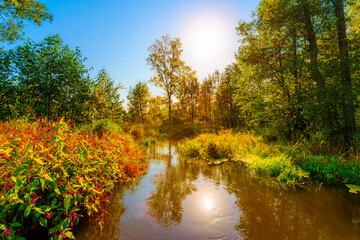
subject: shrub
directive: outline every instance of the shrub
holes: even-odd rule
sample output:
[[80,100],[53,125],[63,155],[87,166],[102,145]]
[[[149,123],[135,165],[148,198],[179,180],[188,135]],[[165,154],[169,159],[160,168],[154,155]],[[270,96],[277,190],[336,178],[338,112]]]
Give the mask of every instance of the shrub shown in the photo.
[[279,155],[271,157],[265,159],[261,158],[253,162],[252,167],[256,173],[262,176],[267,176],[275,178],[280,181],[288,185],[300,184],[304,183],[304,180],[308,177],[308,173],[303,170],[298,166],[294,165],[291,161],[290,158],[284,155]]
[[142,124],[136,124],[131,126],[130,133],[135,139],[139,139],[144,138],[145,134],[145,130]]
[[48,234],[51,239],[73,238],[72,229],[78,222],[79,218],[86,214],[90,216],[97,215],[97,220],[101,227],[103,223],[103,206],[108,200],[108,195],[117,183],[125,183],[132,182],[142,174],[146,167],[142,152],[129,136],[122,134],[110,133],[98,138],[93,133],[86,133],[69,128],[69,124],[62,121],[52,123],[39,120],[35,122],[30,122],[18,120],[0,123],[0,228],[2,238],[11,239],[22,239],[21,237],[29,228],[42,226],[48,228]]

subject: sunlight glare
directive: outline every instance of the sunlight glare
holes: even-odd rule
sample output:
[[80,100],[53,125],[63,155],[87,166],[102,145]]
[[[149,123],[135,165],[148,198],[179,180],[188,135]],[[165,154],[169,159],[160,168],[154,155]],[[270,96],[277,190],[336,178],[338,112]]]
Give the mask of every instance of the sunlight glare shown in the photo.
[[214,208],[214,205],[212,199],[208,197],[204,198],[203,202],[204,206],[207,210],[210,210]]
[[232,61],[234,55],[236,44],[235,30],[227,20],[222,16],[214,14],[204,14],[196,17],[184,25],[182,37],[183,47],[183,55],[185,60],[192,68],[198,72],[198,76],[202,81],[202,78],[213,72],[217,69],[221,71],[224,67]]

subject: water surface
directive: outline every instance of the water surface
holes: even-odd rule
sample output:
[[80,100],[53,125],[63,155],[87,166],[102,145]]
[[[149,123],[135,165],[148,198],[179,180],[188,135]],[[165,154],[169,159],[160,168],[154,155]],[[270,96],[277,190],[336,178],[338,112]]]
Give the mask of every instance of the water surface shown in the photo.
[[76,239],[110,239],[157,239],[281,239],[360,239],[360,196],[348,193],[345,188],[328,187],[317,184],[301,190],[285,190],[253,176],[246,167],[240,163],[228,162],[214,166],[209,166],[204,162],[179,158],[175,145],[168,142],[164,142],[151,147],[147,151],[149,166],[148,173],[142,177],[135,187],[121,187],[115,190],[107,210],[110,214],[106,220],[105,229],[101,232],[96,224],[81,224],[75,233]]

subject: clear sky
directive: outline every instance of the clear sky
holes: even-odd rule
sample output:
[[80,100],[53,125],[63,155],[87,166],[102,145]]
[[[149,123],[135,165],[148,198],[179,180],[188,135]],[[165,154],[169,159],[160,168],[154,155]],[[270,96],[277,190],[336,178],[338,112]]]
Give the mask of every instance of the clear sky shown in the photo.
[[[238,44],[235,29],[239,20],[250,20],[251,12],[255,10],[258,0],[151,0],[147,1],[131,0],[47,0],[39,0],[45,4],[55,19],[52,23],[46,23],[39,27],[29,23],[25,26],[25,35],[37,42],[43,40],[47,35],[59,34],[66,44],[74,48],[78,45],[83,55],[87,58],[86,65],[94,68],[91,73],[93,77],[103,67],[108,70],[115,83],[120,83],[127,88],[134,86],[138,81],[148,81],[154,74],[146,63],[148,53],[147,48],[163,35],[170,34],[171,38],[180,37],[184,45],[183,60],[197,72],[197,76],[201,80],[216,69],[222,71],[225,66],[233,61],[234,53]],[[153,94],[160,94],[162,90],[149,86]],[[123,90],[121,94],[123,99],[127,98],[127,90]]]

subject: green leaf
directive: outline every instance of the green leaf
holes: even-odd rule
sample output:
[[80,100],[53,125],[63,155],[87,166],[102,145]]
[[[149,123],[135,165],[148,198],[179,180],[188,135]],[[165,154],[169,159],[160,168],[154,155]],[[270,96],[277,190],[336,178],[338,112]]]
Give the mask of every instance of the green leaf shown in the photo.
[[70,221],[68,217],[67,219],[65,219],[62,225],[64,230],[70,225]]
[[58,188],[57,187],[54,191],[59,195],[61,195],[61,194]]
[[27,206],[26,210],[25,208],[24,216],[27,217],[30,213],[32,209],[32,207],[31,206]]
[[49,236],[50,235],[56,231],[56,228],[52,227],[54,228],[50,228],[48,232]]
[[6,231],[4,230],[6,230],[6,226],[2,224],[0,224],[0,230]]
[[18,236],[17,235],[16,240],[26,240],[24,237]]
[[46,219],[43,217],[41,217],[39,221],[41,226],[46,227],[47,227],[47,219]]
[[16,222],[9,225],[12,227],[19,227],[22,225],[18,222]]
[[68,211],[70,206],[71,200],[71,195],[66,195],[66,196],[64,200],[64,207],[66,211]]
[[357,194],[358,193],[360,193],[360,186],[351,184],[344,184],[349,188],[349,192]]

